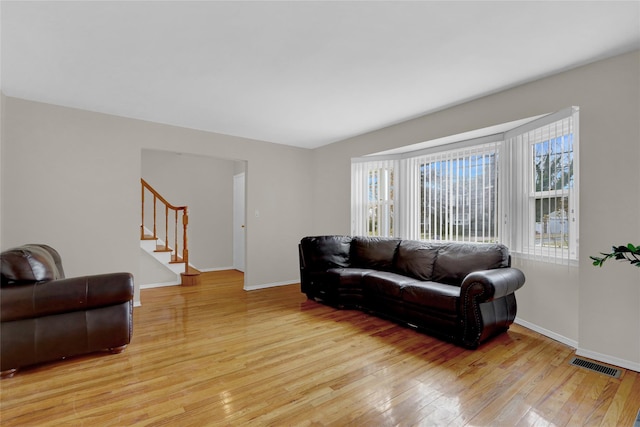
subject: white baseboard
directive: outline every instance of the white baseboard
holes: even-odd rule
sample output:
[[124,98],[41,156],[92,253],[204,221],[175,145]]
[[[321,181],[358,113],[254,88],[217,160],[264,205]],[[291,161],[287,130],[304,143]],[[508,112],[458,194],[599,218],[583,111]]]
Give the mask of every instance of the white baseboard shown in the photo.
[[268,288],[274,287],[281,286],[296,284],[300,283],[299,278],[294,280],[279,282],[269,283],[265,284],[251,285],[249,286],[245,285],[244,288],[245,291],[249,291]]
[[576,349],[576,355],[585,357],[608,364],[620,367],[638,372],[640,372],[640,363],[638,363],[618,358],[608,355],[580,348]]
[[554,340],[562,343],[566,345],[575,349],[578,347],[578,342],[546,329],[539,326],[516,317],[514,322],[520,325],[543,335]]
[[144,284],[140,285],[140,289],[146,289],[164,287],[181,285],[181,282],[172,281],[168,281],[168,282],[155,283],[149,284]]
[[195,268],[199,271],[202,272],[212,272],[217,271],[234,270],[235,268],[231,266],[227,267],[222,267],[208,268],[202,269],[194,267]]
[[578,356],[582,356],[600,362],[635,371],[640,372],[640,363],[633,362],[623,359],[617,358],[613,356],[592,351],[580,348],[578,342],[531,323],[518,318],[513,322],[566,345],[575,349],[575,354]]
[[[181,285],[181,281],[169,281],[165,282],[147,284],[140,285],[140,289],[147,289],[163,287],[172,286],[176,286]],[[204,269],[199,269],[190,264],[190,266],[196,269],[201,272],[209,272],[218,271],[233,270],[233,267],[223,267]],[[177,277],[180,278],[180,276]]]

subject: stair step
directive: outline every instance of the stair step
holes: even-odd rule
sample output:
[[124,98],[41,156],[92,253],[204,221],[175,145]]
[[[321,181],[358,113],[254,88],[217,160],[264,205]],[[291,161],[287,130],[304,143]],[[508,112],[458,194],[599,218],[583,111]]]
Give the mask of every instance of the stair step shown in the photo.
[[153,236],[154,235],[145,235],[140,239],[143,240],[158,240],[158,238]]
[[157,246],[154,252],[170,252],[174,251],[169,247],[165,246]]

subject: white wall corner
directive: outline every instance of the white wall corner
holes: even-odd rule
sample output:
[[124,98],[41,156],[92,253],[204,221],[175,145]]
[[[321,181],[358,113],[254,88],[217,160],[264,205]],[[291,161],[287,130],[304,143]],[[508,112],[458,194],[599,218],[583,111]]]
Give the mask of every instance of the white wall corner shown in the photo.
[[586,349],[580,348],[578,342],[526,321],[516,317],[514,323],[518,324],[531,330],[575,349],[575,354],[578,356],[586,357],[590,359],[623,368],[635,371],[640,372],[640,363],[618,358],[613,356],[592,351]]
[[575,349],[578,347],[578,342],[554,332],[527,321],[517,317],[513,322],[531,330],[568,346]]

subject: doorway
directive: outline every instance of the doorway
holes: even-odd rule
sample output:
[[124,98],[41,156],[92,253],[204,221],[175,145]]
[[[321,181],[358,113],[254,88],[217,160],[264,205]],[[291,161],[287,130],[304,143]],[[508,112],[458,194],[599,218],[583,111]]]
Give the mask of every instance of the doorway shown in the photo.
[[[182,153],[165,150],[141,149],[141,175],[172,203],[189,206],[189,249],[190,263],[203,272],[234,269],[237,261],[242,272],[246,273],[245,257],[246,237],[239,239],[239,245],[234,244],[234,220],[235,204],[234,199],[236,175],[247,175],[247,161],[189,153]],[[142,261],[144,254],[141,253],[140,283],[154,284],[160,280],[155,278],[164,270],[154,264]],[[242,203],[241,207],[245,206],[245,195],[238,198]],[[246,180],[239,182],[241,192],[245,194],[243,184]]]

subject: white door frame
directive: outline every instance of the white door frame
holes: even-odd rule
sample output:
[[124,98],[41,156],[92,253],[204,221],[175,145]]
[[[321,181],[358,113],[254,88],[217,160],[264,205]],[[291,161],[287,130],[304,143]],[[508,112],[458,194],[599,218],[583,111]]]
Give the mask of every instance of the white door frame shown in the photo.
[[233,180],[233,268],[242,272],[245,272],[246,231],[246,202],[245,179],[245,172],[234,175]]

